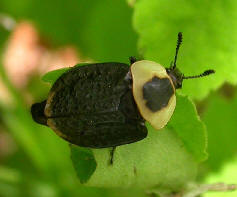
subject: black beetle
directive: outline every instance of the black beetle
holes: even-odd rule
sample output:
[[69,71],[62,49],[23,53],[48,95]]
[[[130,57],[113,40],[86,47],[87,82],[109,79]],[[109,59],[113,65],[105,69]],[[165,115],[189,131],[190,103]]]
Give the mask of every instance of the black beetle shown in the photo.
[[71,143],[82,147],[99,148],[114,147],[111,153],[112,157],[115,146],[132,143],[144,139],[147,135],[147,129],[144,123],[147,119],[155,129],[162,129],[167,123],[172,115],[176,104],[175,90],[182,87],[182,83],[183,79],[194,78],[205,76],[215,72],[212,70],[208,70],[198,76],[185,77],[176,67],[177,54],[182,40],[182,34],[179,32],[174,63],[170,68],[166,68],[155,62],[145,60],[137,61],[134,57],[130,58],[130,62],[131,66],[123,63],[114,62],[102,63],[94,63],[81,66],[75,66],[61,75],[53,85],[46,100],[40,103],[32,104],[31,111],[33,118],[36,122],[50,127],[59,136]]

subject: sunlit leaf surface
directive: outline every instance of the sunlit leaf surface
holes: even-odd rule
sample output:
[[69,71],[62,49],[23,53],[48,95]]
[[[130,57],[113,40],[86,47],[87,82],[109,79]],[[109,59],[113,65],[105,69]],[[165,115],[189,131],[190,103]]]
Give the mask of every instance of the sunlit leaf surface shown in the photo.
[[216,74],[200,79],[196,79],[184,81],[182,92],[196,99],[203,99],[212,90],[214,90],[221,86],[225,81],[235,84],[237,83],[237,46],[237,36],[235,36],[237,31],[237,14],[236,10],[237,6],[237,1],[228,0],[224,2],[218,0],[208,1],[203,0],[197,1],[174,0],[170,3],[165,0],[140,0],[135,4],[134,21],[134,26],[139,35],[139,47],[145,58],[154,60],[168,68],[173,59],[175,51],[178,32],[183,32],[183,44],[181,47],[177,64],[181,71],[187,76],[201,73],[205,70],[210,68],[216,70]]

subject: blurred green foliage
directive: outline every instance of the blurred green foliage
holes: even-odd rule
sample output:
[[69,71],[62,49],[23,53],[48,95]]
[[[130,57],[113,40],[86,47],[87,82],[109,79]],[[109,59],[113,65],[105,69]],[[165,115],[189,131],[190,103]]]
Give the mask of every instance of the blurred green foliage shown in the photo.
[[[206,182],[209,183],[217,182],[218,183],[222,182],[231,184],[237,182],[237,173],[236,169],[237,163],[237,157],[233,158],[228,162],[226,164],[222,166],[221,170],[217,173],[212,173],[207,177]],[[233,191],[231,192],[222,192],[224,193],[214,192],[205,194],[204,197],[236,197],[237,193],[237,191]]]
[[144,54],[145,58],[154,60],[160,63],[166,67],[169,67],[170,63],[173,59],[175,48],[174,44],[176,39],[177,32],[183,32],[183,44],[181,47],[177,64],[181,71],[187,76],[201,73],[209,68],[216,70],[216,74],[200,80],[185,80],[181,91],[195,99],[203,99],[211,90],[215,90],[221,86],[226,81],[236,85],[237,81],[237,72],[236,59],[237,50],[236,46],[237,40],[236,34],[237,30],[237,2],[230,0],[223,1],[215,0],[211,1],[199,0],[193,0],[189,1],[183,0],[173,0],[169,3],[165,0],[138,0],[134,7],[134,26],[139,35],[139,48]]
[[[206,160],[208,156],[207,153],[207,136],[206,129],[203,123],[197,114],[195,106],[191,100],[187,97],[177,96],[177,102],[175,112],[172,117],[169,123],[168,122],[168,127],[170,126],[175,130],[177,134],[182,140],[187,150],[191,152],[196,162],[200,162]],[[188,116],[188,120],[187,122],[187,118]]]
[[208,131],[208,146],[209,158],[206,164],[208,164],[209,168],[214,171],[218,171],[222,166],[226,162],[230,162],[236,155],[237,145],[236,141],[237,137],[236,127],[237,128],[236,114],[237,108],[237,98],[234,94],[232,98],[226,98],[223,96],[219,96],[215,94],[211,95],[208,101],[208,107],[203,115],[203,119],[207,127]]
[[14,0],[1,0],[1,11],[9,14],[19,20],[24,19],[28,19],[34,22],[45,40],[56,46],[64,44],[72,44],[80,49],[82,55],[86,56],[98,61],[118,61],[127,62],[129,56],[137,54],[136,45],[137,37],[131,25],[132,10],[127,4],[125,0],[120,1],[116,0],[102,0],[98,1],[86,0],[72,0],[70,3],[64,0],[53,1],[39,0],[24,0],[17,2]]
[[[50,83],[51,85],[65,72],[71,68],[61,68],[63,69],[59,69],[51,71],[42,76],[42,81],[47,82],[45,83]],[[86,63],[83,63],[75,65],[76,66],[82,66],[88,64]]]
[[[80,160],[76,155],[80,153],[75,149],[73,161],[76,169],[73,169],[69,147],[67,143],[58,137],[49,129],[33,122],[30,115],[30,107],[25,98],[24,91],[19,91],[12,85],[5,72],[1,63],[0,70],[1,78],[9,90],[12,101],[11,105],[7,105],[0,100],[0,123],[10,135],[16,145],[16,151],[6,157],[0,159],[0,196],[7,197],[29,196],[36,197],[77,196],[89,197],[146,196],[146,191],[142,187],[149,187],[157,183],[158,187],[176,191],[195,179],[196,173],[200,178],[202,183],[224,182],[229,183],[237,183],[236,164],[237,147],[236,142],[236,88],[231,90],[234,96],[226,98],[222,92],[209,93],[222,86],[225,81],[235,85],[237,81],[236,45],[237,41],[236,33],[237,25],[237,5],[235,1],[193,1],[175,0],[169,2],[162,0],[105,0],[95,1],[87,0],[57,1],[35,0],[0,0],[0,13],[8,14],[19,22],[23,20],[33,21],[46,45],[56,48],[69,44],[75,46],[81,56],[98,62],[109,61],[128,62],[128,56],[142,54],[145,58],[156,61],[167,67],[173,59],[178,31],[183,31],[184,37],[178,60],[178,67],[187,75],[199,74],[204,70],[210,68],[215,69],[217,73],[207,78],[185,81],[181,93],[202,101],[202,106],[197,102],[198,109],[202,107],[201,117],[205,125],[199,119],[191,100],[183,96],[178,95],[176,112],[167,127],[157,134],[148,124],[149,132],[148,138],[140,142],[119,147],[115,154],[115,163],[114,168],[108,168],[109,149],[93,150],[98,169],[91,176],[87,184],[91,186],[100,186],[101,188],[90,187],[81,185],[75,172],[84,169],[86,165],[76,164]],[[32,76],[26,89],[36,102],[46,98],[50,86],[40,81],[40,76]],[[0,26],[0,49],[2,53],[7,40],[10,34]],[[227,194],[214,193],[206,196],[214,197],[225,196],[236,196],[236,192]],[[125,189],[113,189],[112,186],[129,186],[136,185],[140,187]],[[199,163],[207,158],[206,147],[209,157],[201,166],[201,170],[197,173],[197,167]],[[134,163],[140,175],[135,179],[133,172]],[[50,82],[53,77],[51,72],[44,80]],[[206,137],[206,130],[208,134],[208,143]]]

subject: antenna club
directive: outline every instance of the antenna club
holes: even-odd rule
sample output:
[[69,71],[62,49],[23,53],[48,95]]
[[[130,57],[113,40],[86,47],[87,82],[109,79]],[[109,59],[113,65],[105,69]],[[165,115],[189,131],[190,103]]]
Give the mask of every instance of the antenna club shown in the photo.
[[173,66],[170,67],[172,70],[176,68],[176,63],[179,49],[182,42],[182,34],[180,31],[178,34],[178,38],[177,42],[175,55],[174,62]]
[[216,73],[214,72],[216,71],[211,69],[209,70],[204,71],[204,73],[202,75],[204,76],[212,74]]
[[179,32],[178,35],[178,43],[181,43],[183,38],[182,33],[183,32]]

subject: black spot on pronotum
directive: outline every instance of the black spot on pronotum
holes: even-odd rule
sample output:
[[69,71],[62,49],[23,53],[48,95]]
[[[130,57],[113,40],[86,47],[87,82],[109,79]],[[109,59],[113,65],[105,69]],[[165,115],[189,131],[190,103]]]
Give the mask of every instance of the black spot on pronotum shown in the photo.
[[153,77],[152,80],[144,84],[143,89],[143,97],[147,102],[146,101],[146,105],[152,112],[156,112],[161,109],[167,106],[168,103],[171,97],[174,93],[174,91],[171,83],[169,79],[167,78],[163,78]]

